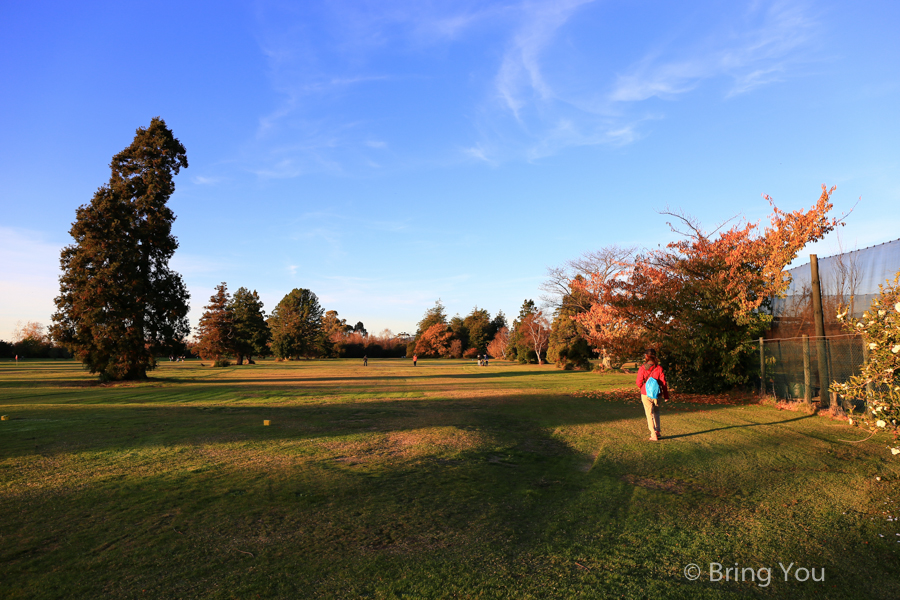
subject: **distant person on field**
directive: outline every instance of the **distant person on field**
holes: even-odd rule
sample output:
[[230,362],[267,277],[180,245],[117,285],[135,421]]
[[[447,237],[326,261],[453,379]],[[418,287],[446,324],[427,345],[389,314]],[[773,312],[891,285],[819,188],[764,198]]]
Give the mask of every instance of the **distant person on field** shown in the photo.
[[364,355],[363,359],[364,363],[364,366],[367,366],[367,355]]
[[413,365],[415,368],[417,361],[417,354],[414,353],[413,358]]
[[[639,369],[637,374],[636,383],[640,391],[642,403],[644,408],[650,433],[650,441],[658,441],[661,437],[659,409],[659,395],[666,400],[670,398],[663,370],[660,366],[655,349],[648,349],[644,356],[644,363]],[[652,377],[658,382],[659,392],[656,398],[648,397],[646,387],[648,380]]]

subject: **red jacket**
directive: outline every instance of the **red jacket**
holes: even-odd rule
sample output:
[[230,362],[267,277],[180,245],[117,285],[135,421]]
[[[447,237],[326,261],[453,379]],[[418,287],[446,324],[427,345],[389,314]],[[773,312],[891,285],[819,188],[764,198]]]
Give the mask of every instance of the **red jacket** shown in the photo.
[[658,382],[664,399],[669,401],[669,394],[663,370],[658,364],[654,366],[648,362],[641,366],[637,374],[636,383],[639,388],[642,395],[646,395],[645,383],[651,377],[655,378]]

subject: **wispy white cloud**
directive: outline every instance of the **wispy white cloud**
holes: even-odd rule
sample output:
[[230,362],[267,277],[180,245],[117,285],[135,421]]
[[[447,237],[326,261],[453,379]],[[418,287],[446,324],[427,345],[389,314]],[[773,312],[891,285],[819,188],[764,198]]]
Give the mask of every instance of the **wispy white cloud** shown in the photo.
[[[265,178],[291,178],[315,171],[350,173],[357,169],[382,169],[452,156],[493,165],[512,159],[536,159],[574,146],[630,144],[647,135],[647,121],[660,115],[647,115],[641,103],[652,98],[680,99],[717,77],[730,79],[724,98],[746,93],[793,76],[815,36],[815,21],[807,5],[789,0],[759,1],[705,16],[645,38],[637,37],[627,52],[618,52],[589,37],[589,30],[580,26],[582,15],[601,21],[608,5],[594,0],[522,0],[489,4],[471,1],[410,3],[403,0],[364,2],[344,0],[322,5],[287,6],[261,2],[258,41],[268,61],[270,82],[280,99],[272,110],[259,118],[256,139],[247,151],[252,171]],[[397,137],[407,118],[394,105],[410,106],[409,96],[423,99],[416,113],[434,111],[428,119],[469,121],[470,131],[430,132],[426,152]],[[476,52],[487,61],[470,68],[466,80],[448,80],[444,61],[450,51],[478,43]],[[453,114],[440,115],[448,103],[430,101],[431,90],[476,89],[480,84],[488,95],[480,105],[475,95],[460,95]],[[394,94],[398,102],[384,102]],[[638,61],[623,62],[637,54]]]
[[560,2],[528,3],[522,6],[522,24],[513,37],[503,57],[496,79],[496,89],[499,96],[511,112],[519,119],[521,110],[530,99],[536,96],[539,101],[547,101],[555,96],[554,91],[546,81],[542,70],[541,57],[543,52],[551,43],[558,29],[565,24],[577,9],[586,4],[589,4],[595,0],[565,0]]
[[679,51],[663,52],[657,51],[646,56],[624,74],[617,77],[616,83],[609,97],[612,102],[638,102],[654,97],[669,99],[693,90],[705,80],[722,76],[731,78],[733,83],[726,95],[734,96],[783,79],[788,76],[792,66],[802,60],[802,55],[796,52],[811,41],[816,22],[804,5],[785,2],[754,3],[748,10],[739,24],[731,28],[727,35],[714,31]]
[[218,177],[194,176],[190,180],[196,185],[214,185],[222,181],[222,178]]

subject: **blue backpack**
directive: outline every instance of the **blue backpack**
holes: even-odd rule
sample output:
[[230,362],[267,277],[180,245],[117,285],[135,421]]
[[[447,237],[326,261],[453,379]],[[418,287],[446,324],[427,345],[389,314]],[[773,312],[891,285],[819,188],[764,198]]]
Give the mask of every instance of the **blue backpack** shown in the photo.
[[657,399],[659,395],[660,391],[660,386],[658,381],[654,377],[649,377],[645,384],[645,388],[646,394],[649,398],[653,399]]

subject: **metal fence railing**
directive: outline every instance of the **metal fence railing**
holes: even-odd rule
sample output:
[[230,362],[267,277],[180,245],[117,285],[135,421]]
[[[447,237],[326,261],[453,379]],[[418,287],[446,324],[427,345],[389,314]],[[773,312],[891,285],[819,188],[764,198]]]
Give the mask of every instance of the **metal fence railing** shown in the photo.
[[[761,357],[764,361],[764,370],[760,378],[760,390],[781,399],[815,401],[820,399],[823,393],[827,395],[824,404],[828,404],[829,395],[828,388],[832,382],[846,382],[851,376],[859,375],[865,360],[865,346],[861,335],[837,335],[824,338],[806,337],[762,340]],[[820,360],[820,355],[824,356],[824,362]],[[822,367],[826,368],[826,373],[822,373]]]

